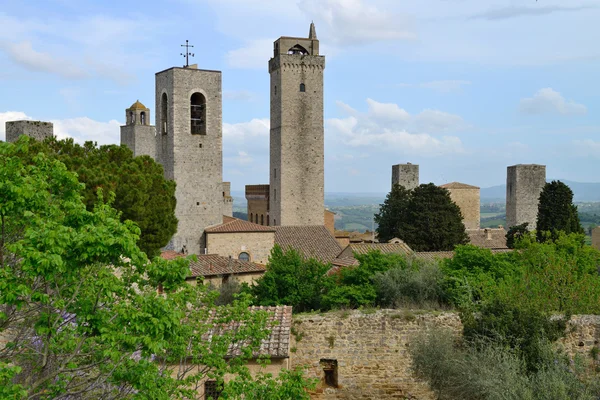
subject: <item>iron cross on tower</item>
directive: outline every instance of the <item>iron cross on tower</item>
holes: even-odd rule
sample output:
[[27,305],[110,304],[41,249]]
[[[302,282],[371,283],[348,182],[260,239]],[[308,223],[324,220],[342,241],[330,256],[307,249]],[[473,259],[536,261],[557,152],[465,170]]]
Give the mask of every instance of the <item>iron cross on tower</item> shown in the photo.
[[186,58],[186,65],[183,67],[189,67],[189,56],[190,56],[194,57],[195,55],[194,54],[189,52],[189,48],[193,48],[194,47],[193,45],[189,45],[189,41],[187,39],[185,45],[181,45],[181,47],[185,47],[186,49],[185,53],[181,53],[179,54]]

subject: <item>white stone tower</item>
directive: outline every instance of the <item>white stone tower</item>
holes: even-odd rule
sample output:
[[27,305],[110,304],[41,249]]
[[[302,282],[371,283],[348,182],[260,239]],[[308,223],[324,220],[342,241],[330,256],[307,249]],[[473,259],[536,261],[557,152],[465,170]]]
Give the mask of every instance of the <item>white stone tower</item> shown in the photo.
[[319,55],[319,46],[314,25],[311,23],[308,38],[281,37],[274,42],[274,55],[269,62],[271,100],[270,105],[271,124],[270,137],[270,225],[324,225],[324,136],[323,113],[323,74],[325,66],[325,57]]
[[176,194],[177,204],[175,213],[179,221],[177,232],[168,246],[178,251],[185,247],[190,254],[202,254],[205,248],[204,229],[209,226],[221,223],[224,207],[224,198],[230,194],[223,189],[222,174],[222,99],[221,72],[197,69],[196,65],[185,67],[175,67],[156,73],[156,159],[164,168],[165,178],[176,181]]
[[507,229],[527,222],[529,230],[536,230],[539,199],[540,193],[546,183],[546,166],[534,164],[519,164],[507,167],[506,208],[506,213]]
[[150,110],[138,100],[126,110],[126,121],[125,125],[120,127],[121,139],[121,143],[132,149],[134,156],[147,155],[155,159],[155,149],[156,143],[155,134],[156,132],[155,127],[150,124]]

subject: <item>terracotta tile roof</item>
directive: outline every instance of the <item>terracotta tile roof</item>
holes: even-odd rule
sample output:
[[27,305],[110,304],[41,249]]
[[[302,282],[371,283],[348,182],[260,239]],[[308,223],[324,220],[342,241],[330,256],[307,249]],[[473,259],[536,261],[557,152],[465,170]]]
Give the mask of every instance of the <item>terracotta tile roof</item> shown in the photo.
[[355,258],[349,257],[339,257],[335,259],[330,263],[335,267],[342,267],[355,266],[359,265],[359,263]]
[[198,255],[197,257],[198,261],[190,261],[190,276],[187,278],[195,278],[201,276],[205,277],[210,276],[230,274],[258,273],[265,272],[266,269],[263,265],[252,262],[244,261],[214,254],[209,254],[205,255]]
[[285,250],[292,248],[296,250],[306,258],[315,258],[323,262],[331,262],[337,257],[341,250],[341,247],[324,225],[317,225],[313,226],[280,226],[276,227],[275,238],[275,243]]
[[185,254],[171,250],[161,251],[161,257],[166,260],[172,260],[176,258],[183,257],[185,256]]
[[470,243],[476,246],[484,248],[493,249],[506,249],[506,230],[503,228],[486,228],[484,229],[467,229],[466,231],[470,239]]
[[223,216],[223,223],[221,224],[206,228],[204,232],[211,233],[224,233],[247,232],[273,232],[275,231],[274,227],[261,225],[257,224],[247,221],[236,218],[225,216]]
[[458,182],[452,182],[440,186],[440,187],[448,189],[480,189],[479,187],[462,183]]
[[406,243],[402,242],[403,243],[351,243],[339,254],[338,258],[353,258],[355,253],[358,254],[366,254],[370,251],[374,250],[378,250],[385,254],[394,253],[408,255],[414,253]]
[[[272,358],[289,358],[289,349],[292,314],[292,306],[273,306],[267,307],[263,306],[257,307],[254,306],[249,309],[252,311],[265,311],[269,313],[268,325],[271,331],[269,337],[262,341],[259,350],[253,355],[256,357],[263,355],[268,355]],[[214,336],[222,332],[228,332],[239,329],[240,325],[244,323],[243,321],[230,323],[226,326],[214,327],[206,334],[203,337],[204,340],[209,340]],[[228,357],[235,357],[240,355],[244,344],[239,342],[230,346],[228,350]]]

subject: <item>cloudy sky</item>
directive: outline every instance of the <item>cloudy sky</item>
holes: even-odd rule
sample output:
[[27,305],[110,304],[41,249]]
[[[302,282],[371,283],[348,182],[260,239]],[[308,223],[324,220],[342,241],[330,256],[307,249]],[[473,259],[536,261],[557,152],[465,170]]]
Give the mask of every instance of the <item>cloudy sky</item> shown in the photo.
[[183,62],[180,45],[190,39],[199,68],[223,70],[224,180],[231,180],[233,190],[242,190],[245,184],[268,183],[269,100],[267,63],[272,51],[272,42],[280,36],[306,36],[313,19],[327,64],[325,71],[325,146],[326,192],[388,192],[393,164],[408,162],[420,164],[422,182],[442,183],[459,181],[484,187],[505,183],[506,166],[518,163],[546,163],[549,177],[597,183],[600,160],[600,0],[271,0],[150,0],[143,2],[76,0],[0,0],[0,139],[4,139],[4,121],[29,118],[53,121],[57,136],[117,144],[125,109],[138,99],[154,111],[154,73]]

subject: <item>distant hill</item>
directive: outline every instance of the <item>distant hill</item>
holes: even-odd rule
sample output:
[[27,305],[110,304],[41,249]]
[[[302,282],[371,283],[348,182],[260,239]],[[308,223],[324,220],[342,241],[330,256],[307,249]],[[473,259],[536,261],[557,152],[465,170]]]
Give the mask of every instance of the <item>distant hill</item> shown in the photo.
[[[574,191],[574,202],[600,202],[600,183],[584,183],[565,180],[560,180],[569,186]],[[492,202],[505,201],[506,193],[506,185],[499,185],[486,188],[482,188],[480,193],[482,202]],[[551,179],[547,181],[553,180]]]

